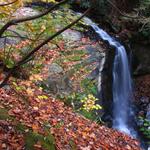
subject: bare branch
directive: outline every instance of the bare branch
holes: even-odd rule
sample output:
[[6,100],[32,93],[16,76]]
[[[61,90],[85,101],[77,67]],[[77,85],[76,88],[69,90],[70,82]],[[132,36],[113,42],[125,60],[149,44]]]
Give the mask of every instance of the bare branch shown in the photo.
[[0,30],[0,38],[2,35],[10,26],[15,25],[19,23],[20,23],[32,20],[42,17],[46,15],[53,10],[59,6],[67,2],[68,1],[70,0],[64,0],[54,5],[46,11],[37,15],[23,18],[17,19],[13,19],[11,20],[3,26]]
[[19,0],[14,0],[14,1],[7,3],[0,4],[0,7],[7,6],[13,4]]
[[46,44],[52,40],[66,30],[74,25],[84,17],[91,9],[90,8],[84,12],[80,17],[70,24],[59,31],[57,32],[53,35],[49,37],[44,41],[36,47],[28,54],[20,61],[12,68],[10,70],[8,74],[4,80],[0,85],[0,89],[1,88],[5,85],[9,78],[16,70],[18,68],[22,65],[28,62],[28,59],[30,62],[30,57],[36,53],[34,52],[36,52]]

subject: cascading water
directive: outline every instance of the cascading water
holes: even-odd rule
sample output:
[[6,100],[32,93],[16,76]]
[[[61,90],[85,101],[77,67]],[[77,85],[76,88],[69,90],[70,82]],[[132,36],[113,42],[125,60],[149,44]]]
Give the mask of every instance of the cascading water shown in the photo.
[[108,41],[110,45],[115,47],[116,51],[114,62],[113,71],[113,115],[113,127],[121,131],[133,136],[136,136],[136,132],[134,130],[132,126],[132,122],[130,125],[129,121],[132,117],[133,112],[131,107],[130,104],[132,97],[132,82],[128,60],[127,54],[125,48],[117,41],[109,35],[103,30],[101,29],[94,23],[89,19],[88,18],[84,18],[84,21],[91,26],[100,37],[101,38],[106,41]]
[[116,46],[116,53],[114,61],[113,76],[113,103],[114,101],[113,115],[114,119],[113,124],[114,128],[116,128],[126,133],[131,134],[132,131],[128,124],[128,119],[129,121],[131,112],[130,107],[130,105],[129,104],[132,97],[132,86],[131,84],[132,82],[130,74],[130,70],[128,62],[128,60],[125,48],[121,45],[118,44],[117,48]]

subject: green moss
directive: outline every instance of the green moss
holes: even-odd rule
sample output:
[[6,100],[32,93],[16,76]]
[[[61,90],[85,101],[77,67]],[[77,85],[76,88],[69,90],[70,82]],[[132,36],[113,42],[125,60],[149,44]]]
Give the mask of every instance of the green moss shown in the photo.
[[4,120],[11,119],[13,118],[8,114],[8,110],[4,108],[0,108],[0,120]]
[[88,112],[84,110],[82,110],[78,112],[88,119],[93,120],[95,120],[96,116],[94,112]]
[[80,55],[84,56],[87,52],[84,50],[70,50],[72,51],[69,50],[67,51],[62,51],[62,53],[64,56],[69,55],[74,55],[72,54],[76,55]]
[[72,55],[74,56],[71,56],[67,59],[70,61],[80,61],[81,60],[81,56],[77,55]]
[[90,94],[90,93],[94,95],[98,94],[97,93],[97,89],[95,81],[96,82],[95,80],[85,79],[81,81],[81,86],[84,90],[85,92]]

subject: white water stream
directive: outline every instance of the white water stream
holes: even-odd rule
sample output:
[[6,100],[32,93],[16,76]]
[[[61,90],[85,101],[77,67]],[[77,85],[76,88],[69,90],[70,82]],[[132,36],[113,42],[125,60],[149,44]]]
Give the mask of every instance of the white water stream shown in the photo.
[[113,67],[113,86],[112,84],[113,90],[112,88],[113,96],[113,128],[115,128],[123,132],[133,136],[136,136],[136,132],[134,130],[132,126],[132,123],[129,123],[132,115],[133,113],[132,109],[130,105],[132,98],[132,81],[130,73],[130,69],[127,55],[126,51],[123,45],[122,45],[112,37],[106,33],[103,29],[100,28],[88,18],[84,18],[85,23],[90,25],[94,30],[100,37],[102,39],[109,42],[108,43],[112,46],[114,46],[116,50],[115,55]]

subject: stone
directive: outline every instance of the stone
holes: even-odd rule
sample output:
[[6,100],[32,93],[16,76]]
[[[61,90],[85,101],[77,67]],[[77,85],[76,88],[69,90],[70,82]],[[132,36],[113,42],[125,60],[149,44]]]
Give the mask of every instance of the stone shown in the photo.
[[[20,42],[20,38],[9,38],[11,37],[4,39],[5,38],[1,38],[0,41],[0,48],[4,48],[5,44],[9,45],[14,45]],[[7,43],[5,43],[5,42],[6,42]]]
[[11,89],[10,85],[5,85],[3,88],[6,90],[11,90]]
[[93,80],[97,78],[99,74],[99,68],[97,67],[96,69],[92,70],[92,71],[87,77],[88,79]]
[[58,74],[63,72],[63,68],[56,63],[51,63],[53,64],[49,65],[48,69],[49,67],[49,74]]
[[[6,44],[13,45],[14,45],[20,42],[21,40],[20,36],[19,38],[18,34],[22,36],[26,35],[27,34],[22,31],[18,30],[13,26],[8,28],[10,29],[8,30],[12,31],[13,34],[18,36],[18,37],[14,38],[8,37],[5,39],[3,38],[0,39],[0,48],[4,48],[4,45],[6,39],[6,43]],[[28,7],[22,7],[16,10],[16,11],[13,15],[13,17],[18,18],[16,19],[20,18],[32,16],[40,14],[39,13],[38,11]]]
[[91,55],[92,58],[99,60],[101,58],[105,57],[105,53],[103,51],[102,53],[103,49],[103,48],[99,46],[98,48],[98,46],[96,47],[90,46],[92,45],[87,45],[86,48],[87,53]]
[[98,50],[96,48],[90,45],[88,45],[87,44],[86,49],[89,54],[92,54],[96,52]]
[[15,13],[12,15],[17,18],[27,17],[37,15],[40,13],[38,11],[33,9],[29,7],[22,7],[18,9],[17,9]]
[[46,80],[42,82],[42,85],[46,86],[46,90],[47,88],[46,92],[48,92],[52,93],[56,95],[62,94],[67,95],[72,91],[72,85],[70,80],[68,76],[62,75],[58,76],[49,76]]
[[64,40],[71,41],[80,41],[82,37],[81,33],[77,31],[69,29],[65,31],[61,34]]

